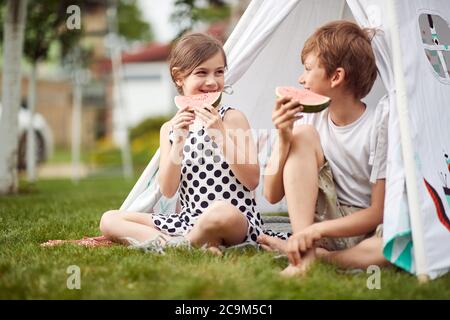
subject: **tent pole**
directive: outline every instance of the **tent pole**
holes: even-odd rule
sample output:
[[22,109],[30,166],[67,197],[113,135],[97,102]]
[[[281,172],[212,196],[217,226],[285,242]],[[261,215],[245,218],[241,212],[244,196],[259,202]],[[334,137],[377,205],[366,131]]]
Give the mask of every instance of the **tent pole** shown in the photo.
[[339,19],[342,20],[344,19],[344,16],[346,4],[347,3],[346,0],[343,0],[342,3],[342,5],[340,9],[340,14]]
[[420,283],[428,282],[429,278],[427,272],[427,268],[422,224],[416,171],[415,166],[414,154],[409,124],[408,101],[404,76],[403,71],[403,64],[400,44],[399,25],[397,19],[395,4],[392,0],[386,1],[388,8],[388,12],[390,21],[389,26],[392,42],[393,65],[396,91],[396,102],[399,119],[402,153],[404,161],[408,203],[410,211],[410,217],[416,272],[416,274]]

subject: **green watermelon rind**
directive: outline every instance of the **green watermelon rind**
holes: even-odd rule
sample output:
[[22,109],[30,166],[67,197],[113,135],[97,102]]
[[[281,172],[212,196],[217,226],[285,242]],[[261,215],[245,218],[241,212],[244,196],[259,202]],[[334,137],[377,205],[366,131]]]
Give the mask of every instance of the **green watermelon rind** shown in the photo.
[[[178,109],[180,109],[184,106],[181,104],[181,100],[179,103],[177,100],[178,99],[185,99],[194,97],[199,96],[206,96],[216,94],[219,92],[214,92],[212,93],[204,93],[196,95],[190,96],[175,96],[174,98],[174,102]],[[222,95],[221,91],[220,93],[216,99],[211,105],[215,108],[219,106],[221,102]],[[209,103],[205,100],[204,102],[199,103],[199,105],[203,105],[205,103]]]
[[[332,100],[328,98],[328,99],[326,102],[318,104],[310,105],[312,104],[301,104],[303,107],[303,113],[317,113],[322,111],[326,109],[329,105],[331,101]],[[283,88],[281,87],[277,87],[276,90],[276,94],[277,98],[279,98],[284,97],[278,93],[278,88]],[[300,90],[296,88],[292,88],[298,90]]]

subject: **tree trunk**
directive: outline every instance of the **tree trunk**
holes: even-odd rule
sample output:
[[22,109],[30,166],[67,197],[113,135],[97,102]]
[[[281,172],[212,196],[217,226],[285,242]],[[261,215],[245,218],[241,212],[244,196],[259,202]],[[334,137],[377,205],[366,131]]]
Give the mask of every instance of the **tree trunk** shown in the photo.
[[33,121],[35,113],[36,90],[37,70],[37,64],[35,61],[32,66],[28,84],[28,96],[27,103],[30,117],[28,125],[26,144],[27,147],[26,152],[26,166],[28,182],[33,183],[36,181],[36,165],[37,161],[36,154],[36,145],[35,134],[34,130]]
[[81,124],[82,102],[82,87],[81,70],[79,60],[79,56],[76,57],[77,61],[76,66],[74,70],[73,89],[74,91],[73,96],[72,119],[72,174],[72,181],[78,184],[80,177],[80,169],[81,165],[80,161],[81,139]]
[[126,108],[123,102],[122,89],[122,59],[121,55],[120,42],[118,38],[117,25],[117,3],[113,1],[113,5],[108,9],[107,14],[108,28],[110,33],[109,40],[110,51],[112,67],[113,83],[113,91],[114,123],[118,125],[119,129],[120,139],[119,143],[121,148],[123,172],[125,179],[131,179],[133,176],[133,170],[132,155],[131,155]]
[[4,59],[3,64],[2,101],[3,108],[0,123],[0,194],[17,193],[18,189],[17,162],[18,160],[18,114],[20,101],[21,75],[21,60],[23,49],[24,32],[26,20],[26,6],[27,0],[7,0],[4,24],[3,55]]

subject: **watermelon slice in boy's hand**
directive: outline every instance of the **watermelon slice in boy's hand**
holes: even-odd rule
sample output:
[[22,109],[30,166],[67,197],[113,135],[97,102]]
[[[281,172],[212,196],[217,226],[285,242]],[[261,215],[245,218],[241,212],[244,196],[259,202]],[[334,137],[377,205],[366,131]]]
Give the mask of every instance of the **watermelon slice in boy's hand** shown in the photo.
[[180,109],[187,106],[195,108],[198,107],[204,107],[205,104],[215,107],[219,105],[221,100],[222,92],[211,92],[209,93],[205,93],[188,96],[182,96],[184,95],[176,96],[174,99],[176,106]]
[[303,107],[303,113],[314,113],[322,111],[329,106],[331,99],[328,97],[317,94],[309,90],[299,88],[291,87],[277,87],[275,91],[276,91],[276,96],[280,98],[283,97],[290,97],[294,100],[299,102]]

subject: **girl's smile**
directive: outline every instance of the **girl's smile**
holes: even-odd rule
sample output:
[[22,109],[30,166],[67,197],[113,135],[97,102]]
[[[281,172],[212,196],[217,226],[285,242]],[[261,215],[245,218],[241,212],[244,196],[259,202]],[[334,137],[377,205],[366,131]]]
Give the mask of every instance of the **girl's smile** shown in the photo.
[[222,91],[224,87],[224,81],[225,63],[222,55],[219,51],[218,53],[209,59],[202,63],[192,71],[192,73],[187,76],[181,81],[181,85],[183,90],[184,95],[190,95],[213,92]]

